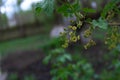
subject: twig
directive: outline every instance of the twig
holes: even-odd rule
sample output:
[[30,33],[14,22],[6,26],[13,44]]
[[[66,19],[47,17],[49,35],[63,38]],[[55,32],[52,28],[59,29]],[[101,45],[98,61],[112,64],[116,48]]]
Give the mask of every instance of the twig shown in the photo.
[[120,26],[120,23],[107,23],[111,26]]

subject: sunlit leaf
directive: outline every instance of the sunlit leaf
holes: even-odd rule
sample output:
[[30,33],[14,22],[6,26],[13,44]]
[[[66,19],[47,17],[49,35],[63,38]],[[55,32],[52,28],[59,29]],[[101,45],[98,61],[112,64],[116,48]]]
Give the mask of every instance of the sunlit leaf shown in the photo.
[[39,8],[35,8],[40,11],[41,11],[41,10],[47,14],[47,15],[51,15],[53,13],[54,9],[55,1],[53,0],[44,0],[40,2],[39,5],[36,6]]
[[83,8],[83,11],[86,13],[95,13],[96,11],[96,10],[89,8]]
[[98,27],[102,29],[107,29],[108,27],[108,23],[104,20],[101,18],[97,19],[99,20],[93,20],[92,23],[95,29],[95,27]]

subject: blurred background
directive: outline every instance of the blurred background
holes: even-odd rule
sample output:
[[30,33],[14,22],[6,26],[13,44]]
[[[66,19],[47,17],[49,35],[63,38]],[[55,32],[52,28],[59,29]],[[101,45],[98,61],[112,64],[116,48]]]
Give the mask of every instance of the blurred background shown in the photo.
[[[52,28],[53,28],[52,25],[53,18],[52,17],[48,18],[45,14],[41,13],[36,13],[35,9],[36,7],[36,3],[38,3],[41,1],[39,0],[1,0],[0,5],[0,45],[1,43],[0,50],[1,54],[5,52],[5,53],[14,50],[12,51],[20,50],[26,48],[30,49],[30,46],[32,49],[34,45],[37,49],[37,45],[41,44],[43,40],[46,36],[47,39],[50,35],[49,34]],[[42,41],[39,40],[41,39]],[[14,44],[15,42],[15,46]]]
[[[24,47],[25,48],[33,47],[34,46],[29,46],[33,44],[37,49],[37,45],[41,44],[42,43],[43,42],[39,40],[40,38],[41,37],[44,42],[43,37],[49,38],[48,37],[58,36],[59,34],[59,32],[63,31],[63,27],[67,26],[71,23],[68,22],[72,19],[75,20],[75,18],[69,18],[63,17],[59,14],[54,13],[53,15],[49,17],[44,13],[42,13],[36,12],[35,8],[38,6],[36,5],[42,1],[42,0],[7,0],[0,0],[0,51],[2,55],[5,52],[20,50]],[[81,5],[82,3],[83,7],[90,7],[97,10],[98,12],[103,8],[100,6],[104,6],[109,0],[104,0],[99,1],[95,0],[88,0],[90,1],[85,0],[81,0]],[[94,17],[99,17],[100,14],[99,13],[93,16]],[[38,39],[38,41],[36,41],[37,39]],[[26,41],[28,42],[25,42]]]
[[[6,80],[3,78],[5,78],[13,72],[19,74],[19,79],[16,80],[23,80],[24,75],[32,75],[30,74],[37,76],[37,80],[50,80],[51,76],[47,73],[50,69],[50,65],[46,66],[42,65],[42,60],[43,56],[51,51],[58,43],[56,37],[58,37],[60,32],[64,31],[64,27],[66,27],[71,24],[68,22],[72,19],[74,20],[75,18],[66,17],[62,17],[61,15],[57,13],[53,13],[53,15],[49,16],[48,17],[45,13],[41,12],[40,13],[36,12],[36,6],[43,0],[0,0],[0,61],[2,58],[1,64],[3,60],[3,64],[1,70],[2,71],[3,69],[3,73],[0,72],[0,80]],[[66,50],[70,53],[79,53],[86,58],[87,58],[89,63],[93,64],[96,74],[100,74],[102,69],[106,66],[109,65],[110,60],[109,57],[113,57],[111,55],[112,51],[108,56],[105,54],[109,53],[107,50],[105,45],[103,45],[103,38],[102,33],[103,35],[105,31],[101,30],[97,30],[97,32],[95,32],[94,37],[98,43],[98,46],[91,48],[86,51],[82,48],[80,46],[82,43],[72,45]],[[82,7],[89,7],[94,9],[98,12],[95,13],[97,14],[91,15],[93,19],[99,17],[100,13],[99,13],[103,8],[103,7],[106,3],[110,1],[111,0],[81,0]],[[98,78],[98,75],[95,75],[96,78]],[[83,44],[84,43],[85,39],[83,39]],[[11,76],[15,77],[15,74]],[[111,66],[109,66],[110,68],[111,70]],[[9,80],[11,79],[6,79]]]

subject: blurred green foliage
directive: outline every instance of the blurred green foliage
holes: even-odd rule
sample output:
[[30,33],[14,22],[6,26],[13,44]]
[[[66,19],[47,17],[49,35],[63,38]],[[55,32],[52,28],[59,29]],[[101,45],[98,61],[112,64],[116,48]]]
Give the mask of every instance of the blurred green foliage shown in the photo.
[[12,73],[8,76],[8,80],[18,80],[18,75],[16,73]]
[[0,28],[3,28],[8,26],[7,17],[5,14],[0,14]]
[[95,27],[98,27],[102,29],[107,29],[108,28],[108,24],[106,20],[104,20],[101,18],[99,18],[97,22],[97,20],[93,20],[92,23],[95,29]]
[[[118,53],[120,53],[120,49],[119,45],[110,51],[108,51],[106,55],[104,52],[104,58],[103,56],[102,62],[106,62],[102,64],[103,67],[98,75],[95,70],[93,66],[95,64],[91,62],[86,58],[82,55],[78,53],[74,53],[67,52],[67,49],[65,49],[61,48],[61,42],[60,38],[50,39],[48,42],[48,38],[45,38],[46,41],[47,42],[41,45],[41,43],[45,42],[44,41],[42,36],[42,38],[37,37],[27,38],[23,40],[19,40],[14,42],[2,43],[1,44],[0,49],[4,51],[6,50],[6,45],[10,50],[15,49],[16,49],[16,45],[17,46],[23,45],[22,46],[23,49],[27,43],[27,45],[29,47],[34,45],[32,44],[37,44],[37,47],[42,48],[42,50],[46,52],[45,57],[43,61],[45,64],[49,64],[50,63],[52,67],[50,73],[52,76],[52,80],[70,80],[68,79],[77,80],[119,80],[120,76],[120,62],[119,58],[120,58]],[[97,20],[93,20],[92,24],[96,27],[96,26],[104,30],[108,28],[108,24],[107,24],[106,20],[104,20],[108,11],[114,8],[116,8],[115,3],[119,1],[120,0],[112,0],[105,8],[101,14],[101,18],[100,18]],[[57,10],[65,16],[70,16],[74,13],[78,12],[80,9],[80,5],[77,3],[70,4],[66,3],[58,8]],[[50,14],[52,14],[55,8],[54,7],[54,0],[44,0],[36,9],[37,12],[43,11],[49,15]],[[93,10],[88,8],[84,8],[83,11],[86,13],[90,13],[95,11]],[[16,78],[16,75],[12,75],[10,78],[13,80],[17,79]],[[31,80],[34,78],[32,77],[25,77],[25,80]],[[79,52],[81,52],[84,50],[82,49],[81,48]],[[37,43],[37,41],[39,42],[40,40],[40,44]],[[34,43],[30,44],[32,43],[30,42],[36,42]],[[106,65],[105,65],[106,63],[110,63]],[[20,43],[20,45],[16,44],[19,43]],[[101,36],[100,39],[102,39]],[[96,35],[98,36],[97,33]],[[101,47],[103,47],[102,45]],[[45,5],[42,5],[43,4]]]
[[[73,55],[69,53],[67,53],[64,49],[60,48],[55,48],[57,49],[54,49],[50,51],[49,51],[48,55],[44,58],[43,62],[46,64],[51,63],[52,65],[52,70],[50,72],[53,77],[52,76],[52,80],[70,80],[68,79],[77,80],[90,80],[92,77],[94,72],[90,63],[88,63],[86,59],[81,57],[78,55]],[[78,56],[79,56],[78,58],[74,58]]]
[[[52,76],[52,80],[70,80],[68,79],[77,80],[108,80],[119,80],[120,76],[119,78],[120,72],[119,74],[120,67],[119,52],[120,54],[119,47],[119,46],[116,48],[110,51],[103,53],[103,57],[101,56],[99,57],[103,58],[102,61],[102,62],[106,62],[99,67],[104,66],[106,67],[102,67],[102,68],[99,74],[97,73],[93,66],[95,64],[91,62],[83,55],[82,56],[83,48],[81,48],[81,49],[77,47],[72,50],[74,50],[77,52],[72,51],[75,53],[68,52],[67,50],[60,47],[59,38],[54,38],[56,39],[51,39],[51,41],[49,41],[43,46],[42,47],[45,52],[46,50],[46,55],[43,61],[44,64],[51,64],[52,67],[50,73]],[[97,36],[98,36],[105,31],[104,28],[103,30],[99,30],[99,33],[94,34]],[[103,41],[103,37],[97,38],[99,37],[95,37],[95,38]],[[100,46],[105,48],[104,44],[103,46]],[[76,51],[77,49],[78,51]],[[89,53],[91,53],[90,51]],[[110,64],[107,64],[108,63]]]
[[[19,80],[19,75],[18,77],[17,73],[12,73],[8,76],[7,80]],[[32,75],[28,75],[24,76],[24,79],[22,80],[36,80],[34,76]]]
[[39,49],[41,45],[42,45],[47,42],[48,38],[49,39],[48,35],[35,35],[37,36],[33,36],[25,38],[8,41],[2,42],[0,44],[0,55],[2,56],[3,55],[7,55],[9,51],[10,52],[13,52],[19,50],[26,50],[35,49]]
[[36,80],[36,78],[32,75],[27,75],[29,76],[25,76],[23,80]]

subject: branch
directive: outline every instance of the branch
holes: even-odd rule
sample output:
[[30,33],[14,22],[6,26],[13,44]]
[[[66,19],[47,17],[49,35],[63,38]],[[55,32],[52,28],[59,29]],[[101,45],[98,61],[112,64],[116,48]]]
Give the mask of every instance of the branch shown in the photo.
[[107,23],[111,26],[120,26],[120,23]]

